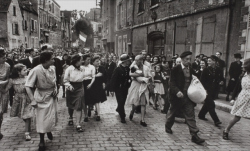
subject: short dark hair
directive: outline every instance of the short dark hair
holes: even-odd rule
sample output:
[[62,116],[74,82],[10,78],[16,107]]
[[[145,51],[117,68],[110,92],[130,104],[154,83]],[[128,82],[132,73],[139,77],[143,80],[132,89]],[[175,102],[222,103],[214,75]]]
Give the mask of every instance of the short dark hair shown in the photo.
[[19,63],[17,64],[13,67],[13,68],[12,72],[10,76],[10,78],[15,79],[19,78],[19,72],[21,72],[21,71],[25,66],[26,68],[26,66],[20,63]]
[[204,61],[202,62],[204,62],[206,67],[208,66],[207,61],[205,59],[201,59],[200,62]]
[[0,56],[1,58],[5,56],[6,54],[5,50],[2,48],[0,48]]
[[42,52],[40,55],[40,63],[45,63],[52,58],[53,54],[52,52]]
[[71,58],[71,65],[75,66],[75,64],[81,60],[81,56],[77,54],[75,55]]
[[100,56],[98,55],[96,55],[92,57],[91,61],[92,65],[94,61],[98,59],[100,60]]
[[26,50],[25,48],[25,54],[28,53],[30,53],[34,51],[35,50],[31,48],[27,48]]
[[153,56],[152,59],[153,62],[154,58],[157,58],[158,59],[158,63],[156,64],[160,64],[161,61],[159,56]]
[[245,59],[243,63],[243,68],[244,68],[246,72],[250,72],[250,58],[246,59]]
[[154,70],[156,71],[156,67],[160,67],[160,73],[162,70],[162,65],[158,64],[154,66]]
[[90,58],[90,55],[88,54],[87,55],[83,55],[82,57],[84,62],[87,58]]
[[48,47],[49,46],[45,45],[43,46],[42,46],[41,50],[43,51],[47,49]]

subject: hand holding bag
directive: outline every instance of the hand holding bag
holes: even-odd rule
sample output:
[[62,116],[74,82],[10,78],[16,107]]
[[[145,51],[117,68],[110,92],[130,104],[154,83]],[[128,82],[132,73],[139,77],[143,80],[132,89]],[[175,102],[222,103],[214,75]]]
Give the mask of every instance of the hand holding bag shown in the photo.
[[206,94],[207,95],[206,91],[201,83],[197,77],[192,75],[192,77],[193,77],[187,92],[187,94],[190,100],[194,102],[194,103],[201,104],[203,103],[206,98]]

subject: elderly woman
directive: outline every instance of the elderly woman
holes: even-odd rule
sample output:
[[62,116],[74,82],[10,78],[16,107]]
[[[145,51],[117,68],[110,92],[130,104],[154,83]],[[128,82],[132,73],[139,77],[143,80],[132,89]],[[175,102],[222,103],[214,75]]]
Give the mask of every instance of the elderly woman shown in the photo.
[[[48,137],[48,138],[53,141],[53,136],[51,132],[56,123],[57,118],[56,114],[57,106],[57,97],[58,91],[57,93],[56,79],[56,75],[54,66],[51,66],[54,64],[53,53],[51,52],[42,52],[40,56],[40,64],[34,68],[30,71],[25,84],[26,90],[29,97],[32,101],[31,105],[36,108],[36,129],[39,134],[40,134],[40,138],[39,151],[41,151],[45,150],[45,145],[44,136],[46,132]],[[32,88],[33,88],[36,87],[35,91],[33,94]]]
[[9,92],[4,91],[5,88],[8,82],[10,71],[10,66],[5,62],[6,60],[6,54],[3,48],[0,48],[0,141],[3,137],[3,135],[1,133],[1,127],[3,120],[3,114],[6,113],[7,113],[8,104],[9,96]]
[[241,87],[242,89],[238,96],[237,100],[235,102],[233,107],[231,111],[231,114],[234,115],[233,119],[231,120],[223,132],[223,139],[228,140],[229,140],[228,134],[230,130],[236,123],[240,121],[241,117],[246,118],[250,118],[250,80],[250,58],[249,58],[245,60],[243,64],[243,70],[247,72],[245,74],[242,78],[241,83]]
[[133,77],[132,83],[129,89],[126,103],[132,105],[132,109],[129,117],[132,121],[135,110],[135,107],[140,105],[141,107],[141,119],[140,124],[145,127],[147,126],[144,119],[145,117],[146,105],[149,100],[149,93],[147,85],[148,85],[149,81],[152,77],[150,70],[147,66],[143,65],[143,56],[139,55],[135,57],[135,65],[131,66],[130,76]]
[[66,69],[64,77],[64,85],[65,85],[67,89],[66,94],[66,99],[69,115],[70,116],[69,119],[68,125],[73,125],[73,112],[75,109],[76,113],[76,129],[78,132],[82,132],[84,131],[80,125],[82,117],[82,111],[84,107],[84,91],[83,84],[84,70],[82,66],[81,67],[82,61],[82,57],[79,55],[75,55],[72,57],[71,64],[67,69]]

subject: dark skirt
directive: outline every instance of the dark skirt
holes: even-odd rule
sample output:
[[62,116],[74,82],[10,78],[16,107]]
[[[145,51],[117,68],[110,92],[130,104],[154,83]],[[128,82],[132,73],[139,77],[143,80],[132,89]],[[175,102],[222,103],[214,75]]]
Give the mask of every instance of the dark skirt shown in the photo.
[[74,91],[70,92],[72,91],[67,90],[66,93],[66,99],[67,107],[75,110],[79,111],[83,109],[85,105],[84,96],[84,90],[83,83],[81,82],[70,82],[70,83],[74,89]]
[[107,100],[106,96],[105,91],[103,88],[102,84],[100,84],[98,79],[96,79],[94,83],[92,85],[90,89],[87,89],[87,87],[91,82],[91,80],[84,80],[83,83],[85,91],[85,105],[93,105],[97,103],[103,102]]

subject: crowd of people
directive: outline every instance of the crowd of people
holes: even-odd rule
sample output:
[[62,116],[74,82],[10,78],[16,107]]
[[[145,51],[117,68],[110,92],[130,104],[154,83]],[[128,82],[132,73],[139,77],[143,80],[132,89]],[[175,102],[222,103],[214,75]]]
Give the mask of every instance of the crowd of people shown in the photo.
[[[83,51],[58,51],[54,52],[53,49],[45,45],[37,52],[33,49],[25,49],[25,57],[17,60],[13,59],[12,53],[8,53],[2,48],[0,48],[0,131],[3,119],[3,114],[7,113],[8,103],[11,107],[10,116],[14,117],[18,116],[25,121],[25,140],[30,142],[31,118],[35,116],[36,122],[36,130],[40,137],[39,150],[45,150],[45,143],[44,139],[45,133],[50,140],[53,140],[52,130],[57,121],[57,104],[58,94],[60,87],[64,90],[62,97],[66,99],[66,104],[69,116],[68,125],[75,125],[77,132],[83,132],[82,121],[88,122],[92,111],[95,110],[95,121],[101,121],[101,110],[100,105],[107,100],[107,96],[115,96],[118,104],[116,110],[119,114],[122,123],[126,123],[126,114],[124,108],[126,104],[131,105],[131,110],[129,114],[129,119],[133,120],[134,113],[141,113],[140,125],[147,127],[145,117],[147,105],[151,105],[153,109],[158,110],[164,114],[168,114],[165,126],[165,132],[172,134],[172,128],[176,117],[184,118],[192,136],[191,140],[195,143],[200,144],[206,141],[197,135],[199,130],[196,124],[194,108],[197,105],[189,99],[187,91],[193,78],[198,78],[207,92],[207,96],[201,109],[198,115],[199,119],[207,121],[206,114],[209,113],[216,127],[221,124],[216,112],[214,100],[218,97],[220,87],[224,85],[225,81],[225,62],[220,59],[222,53],[218,52],[208,57],[202,54],[196,56],[195,61],[191,64],[192,52],[188,51],[183,52],[180,56],[176,55],[168,62],[165,56],[153,56],[149,54],[144,50],[137,56],[125,54],[118,57],[114,54],[107,55],[86,53]],[[235,117],[231,120],[226,128],[223,132],[223,139],[229,139],[228,134],[233,125],[239,121],[241,117],[250,118],[249,95],[248,84],[250,80],[249,74],[250,70],[250,59],[246,59],[242,65],[240,54],[234,54],[236,61],[231,64],[229,72],[230,78],[227,88],[227,100],[229,100],[230,93],[234,92],[231,99],[234,106],[231,112]],[[0,140],[4,137],[0,132]],[[72,119],[75,112],[75,120]],[[238,95],[237,101],[234,100]]]

